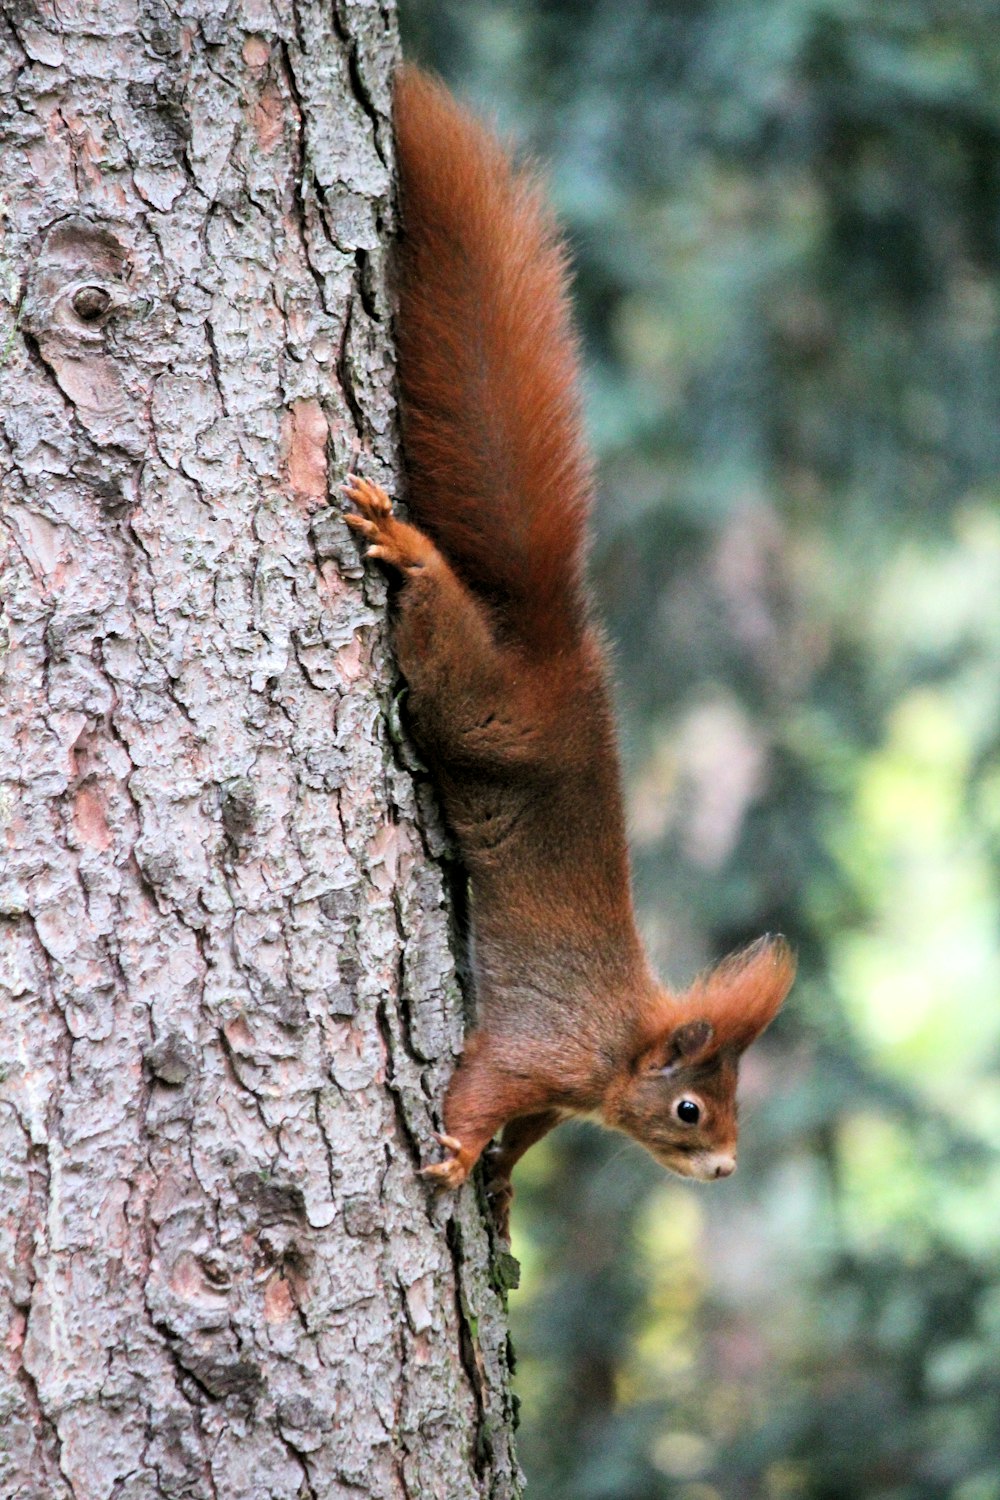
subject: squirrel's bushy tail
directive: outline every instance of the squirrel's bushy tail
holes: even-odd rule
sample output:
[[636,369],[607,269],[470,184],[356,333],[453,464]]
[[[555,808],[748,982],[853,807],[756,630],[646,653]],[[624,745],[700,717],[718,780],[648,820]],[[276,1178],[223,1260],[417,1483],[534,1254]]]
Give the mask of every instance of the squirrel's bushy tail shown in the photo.
[[409,504],[414,521],[431,535],[465,582],[494,607],[501,629],[529,651],[571,648],[584,629],[583,547],[591,489],[590,465],[581,432],[577,379],[577,345],[569,315],[567,252],[533,175],[515,168],[501,143],[432,79],[409,65],[396,74],[394,115],[402,195],[402,236],[399,254],[399,360]]

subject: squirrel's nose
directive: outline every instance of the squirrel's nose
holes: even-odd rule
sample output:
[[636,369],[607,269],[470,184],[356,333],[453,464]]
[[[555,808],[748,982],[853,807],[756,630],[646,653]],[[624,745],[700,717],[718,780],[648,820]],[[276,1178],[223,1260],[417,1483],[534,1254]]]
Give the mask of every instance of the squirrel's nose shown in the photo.
[[717,1178],[727,1177],[735,1171],[736,1167],[736,1161],[734,1156],[723,1156],[716,1159],[715,1165],[714,1176]]

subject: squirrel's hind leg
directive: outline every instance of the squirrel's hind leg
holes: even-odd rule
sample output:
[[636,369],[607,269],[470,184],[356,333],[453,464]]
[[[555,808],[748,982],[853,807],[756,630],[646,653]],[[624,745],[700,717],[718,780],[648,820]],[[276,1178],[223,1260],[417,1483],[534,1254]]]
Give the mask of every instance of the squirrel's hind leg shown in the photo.
[[343,489],[359,513],[345,516],[347,523],[370,543],[366,554],[398,572],[402,583],[395,601],[393,640],[398,663],[409,687],[408,710],[419,746],[441,761],[455,765],[505,765],[531,757],[534,727],[517,713],[517,665],[509,651],[497,643],[487,609],[463,583],[433,541],[419,529],[393,516],[390,498],[371,482],[352,476]]
[[527,1150],[552,1130],[565,1117],[559,1109],[547,1109],[512,1119],[505,1125],[499,1142],[487,1149],[484,1158],[486,1169],[486,1190],[491,1201],[498,1231],[503,1239],[509,1239],[509,1216],[514,1193],[511,1179],[513,1168]]

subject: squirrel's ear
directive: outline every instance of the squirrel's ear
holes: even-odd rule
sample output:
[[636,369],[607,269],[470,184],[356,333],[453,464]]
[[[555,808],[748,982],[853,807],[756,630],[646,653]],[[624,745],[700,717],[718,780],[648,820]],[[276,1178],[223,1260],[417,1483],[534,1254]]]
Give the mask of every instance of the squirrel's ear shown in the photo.
[[694,1014],[708,1016],[714,1027],[717,1045],[742,1052],[760,1035],[777,1014],[794,980],[796,968],[795,958],[785,939],[779,935],[767,935],[743,950],[731,955],[694,983],[684,1001]]
[[706,1049],[713,1040],[714,1028],[707,1020],[700,1019],[685,1022],[666,1031],[643,1052],[640,1059],[641,1070],[658,1072],[666,1071],[683,1062],[689,1062]]
[[711,1023],[703,1018],[681,1024],[667,1038],[669,1050],[666,1065],[669,1066],[681,1061],[690,1060],[705,1050],[714,1037],[714,1029]]

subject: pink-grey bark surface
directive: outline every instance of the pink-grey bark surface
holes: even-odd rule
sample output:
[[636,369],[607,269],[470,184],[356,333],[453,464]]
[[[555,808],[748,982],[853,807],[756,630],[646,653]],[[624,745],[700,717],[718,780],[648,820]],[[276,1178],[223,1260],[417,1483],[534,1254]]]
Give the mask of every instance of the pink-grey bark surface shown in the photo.
[[398,461],[386,264],[393,222],[389,86],[397,42],[390,6],[329,0],[5,0],[0,5],[0,1457],[2,1500],[272,1500],[506,1496],[516,1493],[502,1296],[475,1192],[437,1198],[416,1175],[464,1029],[431,796],[389,734],[392,682],[382,583],[365,572],[331,492],[352,465],[392,486]]

